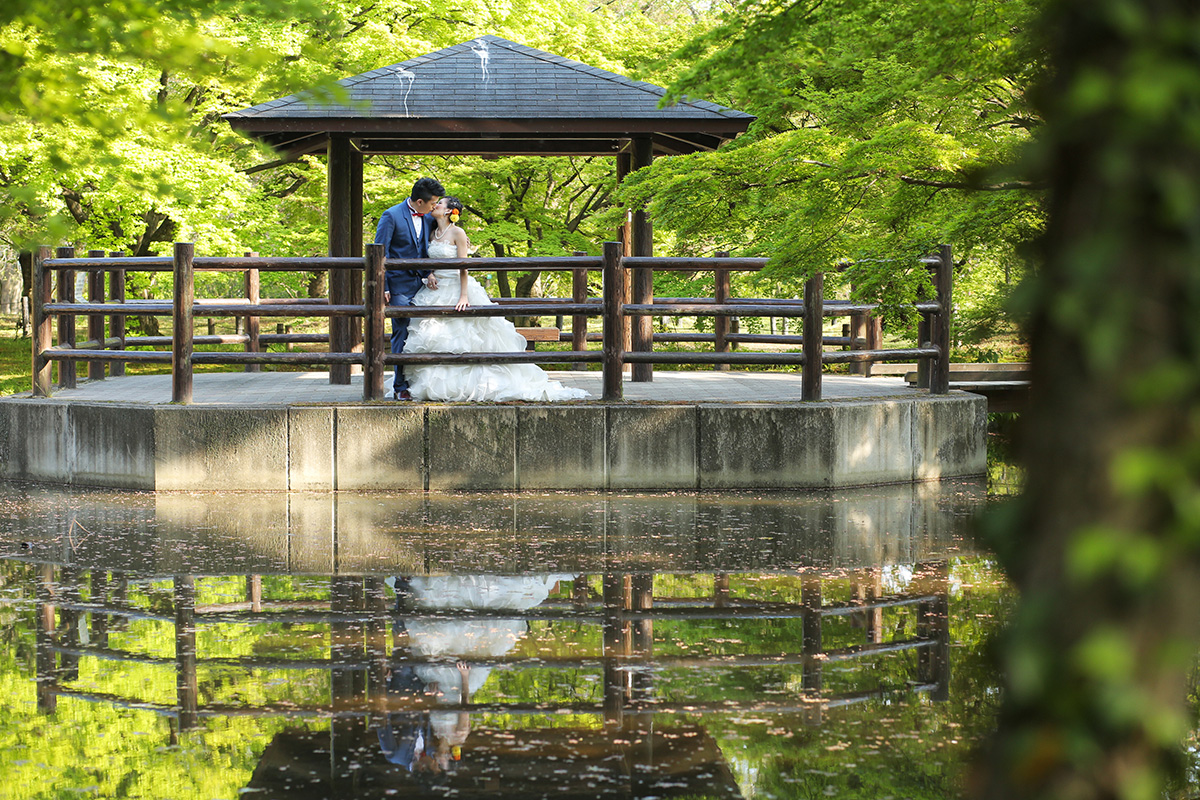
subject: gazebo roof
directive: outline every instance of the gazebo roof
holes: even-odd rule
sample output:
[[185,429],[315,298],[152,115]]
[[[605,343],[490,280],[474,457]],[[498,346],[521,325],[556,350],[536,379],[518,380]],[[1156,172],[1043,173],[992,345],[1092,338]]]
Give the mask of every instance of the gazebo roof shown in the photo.
[[634,137],[652,136],[656,153],[671,154],[710,150],[747,129],[755,117],[708,102],[688,99],[659,109],[665,89],[490,35],[339,81],[349,97],[342,103],[323,102],[311,92],[302,92],[225,115],[232,127],[293,154],[320,151],[331,134],[350,137],[364,153],[515,154],[616,154]]

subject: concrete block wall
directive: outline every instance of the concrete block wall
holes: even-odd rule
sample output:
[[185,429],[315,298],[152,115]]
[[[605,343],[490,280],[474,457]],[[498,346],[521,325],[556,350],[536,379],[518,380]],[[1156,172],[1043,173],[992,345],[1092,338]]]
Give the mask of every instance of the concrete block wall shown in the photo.
[[984,474],[986,470],[986,399],[958,392],[947,395],[898,399],[779,404],[501,404],[493,405],[385,404],[262,406],[154,406],[22,398],[0,398],[0,477],[73,485],[156,490],[346,491],[707,490],[830,488],[913,482]]

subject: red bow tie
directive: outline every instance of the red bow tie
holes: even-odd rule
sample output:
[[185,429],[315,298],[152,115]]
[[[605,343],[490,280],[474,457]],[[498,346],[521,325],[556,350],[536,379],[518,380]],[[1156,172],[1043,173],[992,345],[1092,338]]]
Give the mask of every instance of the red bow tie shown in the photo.
[[423,217],[425,214],[422,212],[412,212],[412,215],[416,217]]

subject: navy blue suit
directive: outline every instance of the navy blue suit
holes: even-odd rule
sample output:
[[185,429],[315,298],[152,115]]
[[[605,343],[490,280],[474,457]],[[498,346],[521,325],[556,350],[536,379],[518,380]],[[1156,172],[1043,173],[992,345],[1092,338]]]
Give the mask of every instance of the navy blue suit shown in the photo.
[[[413,223],[411,206],[405,201],[388,209],[381,215],[374,242],[386,246],[386,258],[428,258],[428,232],[434,223],[432,215],[424,216],[421,234],[417,234]],[[433,270],[387,270],[386,275],[386,287],[390,295],[389,306],[411,306],[416,293],[422,288],[422,279],[430,274]],[[408,335],[409,319],[393,317],[390,351],[394,354],[402,353]],[[408,388],[402,366],[397,364],[393,389],[397,393]]]

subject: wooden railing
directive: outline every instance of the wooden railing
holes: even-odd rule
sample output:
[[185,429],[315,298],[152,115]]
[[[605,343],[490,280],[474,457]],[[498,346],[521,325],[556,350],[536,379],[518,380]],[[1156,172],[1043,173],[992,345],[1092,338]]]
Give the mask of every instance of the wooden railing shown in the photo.
[[[574,576],[571,600],[548,600],[530,609],[438,609],[398,611],[386,596],[382,577],[331,576],[328,601],[275,601],[265,596],[259,576],[248,576],[246,602],[207,606],[197,603],[197,575],[173,575],[170,607],[154,610],[129,603],[120,573],[92,572],[41,564],[37,587],[37,697],[39,710],[52,714],[61,695],[177,716],[182,728],[195,727],[202,717],[252,715],[368,715],[424,707],[427,699],[388,695],[386,671],[403,666],[456,663],[512,670],[569,669],[599,672],[605,689],[603,700],[548,705],[509,699],[437,703],[439,710],[512,714],[592,714],[619,721],[622,715],[649,711],[696,714],[727,713],[734,709],[793,714],[851,704],[897,692],[929,692],[932,700],[949,699],[948,561],[915,562],[913,583],[906,592],[884,595],[878,568],[852,572],[854,599],[832,602],[825,597],[826,576],[806,571],[800,578],[800,602],[769,602],[731,596],[728,573],[714,573],[711,597],[675,598],[654,594],[654,573],[602,573],[602,597],[588,597],[589,575]],[[599,627],[595,645],[573,653],[524,655],[519,653],[425,656],[411,653],[401,659],[387,647],[388,624],[512,620]],[[230,671],[285,670],[329,671],[334,688],[333,703],[201,704],[200,667],[219,667]],[[792,668],[799,672],[804,696],[733,704],[726,698],[674,702],[654,692],[653,674],[666,668],[704,677],[710,670]],[[799,620],[797,635],[786,649],[701,656],[655,652],[654,624],[717,621],[731,629],[768,621]],[[197,628],[211,624],[242,625],[278,624],[324,626],[329,630],[327,655],[219,657],[197,652]],[[174,703],[159,703],[77,687],[82,657],[151,665],[176,671],[178,695]],[[839,694],[824,689],[825,667],[901,652],[916,652],[910,680],[892,687]],[[174,626],[175,656],[155,656],[110,642],[108,634],[117,620],[150,620]],[[836,647],[823,634],[825,620],[848,616],[857,620],[863,641]],[[888,637],[883,611],[911,608],[916,622],[914,635]],[[628,673],[645,677],[630,693]],[[349,673],[365,674],[366,680],[337,681]],[[90,588],[89,600],[82,600],[84,588]]]
[[[333,383],[349,383],[351,366],[363,367],[364,401],[383,399],[386,367],[397,364],[484,363],[602,364],[604,401],[621,400],[624,365],[709,364],[719,369],[735,364],[794,365],[802,369],[802,398],[820,401],[824,364],[906,361],[919,364],[919,385],[935,393],[948,392],[952,261],[948,245],[922,262],[933,271],[936,296],[914,306],[920,317],[917,348],[866,349],[862,336],[823,336],[827,317],[850,317],[859,331],[877,305],[823,299],[823,273],[807,280],[803,299],[736,299],[729,297],[730,273],[762,270],[766,258],[623,258],[620,243],[607,242],[602,256],[438,260],[442,269],[571,271],[573,298],[504,299],[493,306],[474,306],[461,312],[447,306],[397,307],[384,304],[385,269],[430,269],[428,260],[385,259],[382,245],[368,245],[365,258],[196,257],[191,243],[176,243],[172,257],[105,257],[101,250],[76,258],[72,248],[39,248],[33,259],[32,389],[35,396],[50,396],[52,364],[59,363],[59,388],[75,387],[77,361],[89,362],[88,378],[104,378],[104,363],[112,363],[111,375],[121,375],[127,361],[171,364],[173,402],[191,403],[194,365],[243,363],[250,372],[262,365],[329,366]],[[442,316],[570,316],[572,350],[535,352],[390,354],[385,319]],[[259,273],[336,271],[364,270],[362,304],[333,304],[325,301],[273,300],[259,298]],[[628,303],[626,296],[626,270],[713,272],[714,298],[654,298],[648,303]],[[631,320],[654,317],[714,317],[714,333],[638,335],[632,348],[624,344]],[[195,270],[244,273],[246,298],[197,300],[194,295]],[[125,295],[127,271],[174,273],[172,301],[128,300]],[[733,334],[728,323],[735,317],[800,318],[802,324],[799,336]],[[328,317],[330,334],[262,334],[258,324],[263,317]],[[127,316],[172,316],[171,337],[127,337]],[[231,317],[245,320],[245,334],[196,336],[196,317]],[[713,341],[712,352],[654,352],[653,340]],[[330,352],[266,352],[269,343],[330,342]],[[731,351],[731,345],[768,342],[800,346],[801,352]],[[88,301],[79,303],[75,297],[75,271],[88,272]],[[603,298],[587,297],[587,274],[602,272]],[[246,352],[196,351],[196,345],[243,344]],[[87,340],[77,341],[76,314],[87,316]],[[588,319],[600,316],[603,329],[598,337],[587,332]],[[363,326],[361,350],[353,351],[353,326]],[[128,350],[133,346],[166,346],[171,350]],[[587,342],[599,338],[601,350],[587,350]],[[104,273],[109,273],[109,298],[104,300]],[[58,318],[57,346],[53,341],[52,320]],[[57,298],[52,297],[52,277],[57,271]],[[104,336],[104,316],[110,317],[110,335]],[[850,348],[826,351],[825,346]]]

